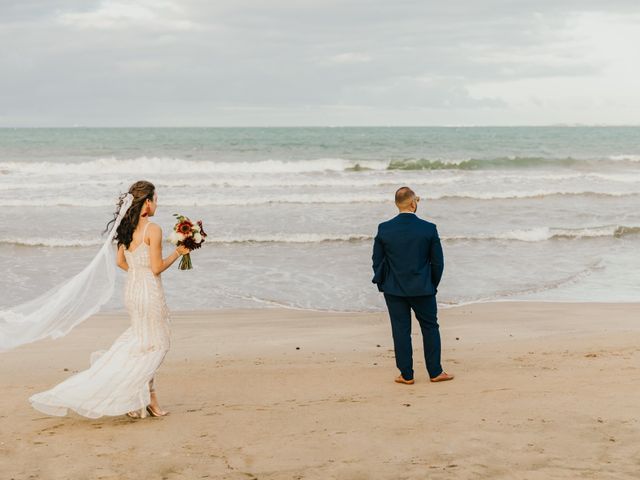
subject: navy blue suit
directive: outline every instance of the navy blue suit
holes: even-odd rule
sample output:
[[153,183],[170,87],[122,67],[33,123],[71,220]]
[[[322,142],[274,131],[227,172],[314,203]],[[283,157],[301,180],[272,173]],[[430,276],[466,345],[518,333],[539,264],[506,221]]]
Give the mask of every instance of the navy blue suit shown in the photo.
[[379,225],[373,248],[373,281],[384,295],[391,321],[397,367],[406,380],[414,379],[411,337],[411,310],[414,311],[422,331],[425,360],[429,375],[432,379],[442,373],[441,360],[441,346],[437,314],[436,292],[444,270],[444,259],[440,239],[435,225],[419,218],[414,213],[401,213],[394,218]]

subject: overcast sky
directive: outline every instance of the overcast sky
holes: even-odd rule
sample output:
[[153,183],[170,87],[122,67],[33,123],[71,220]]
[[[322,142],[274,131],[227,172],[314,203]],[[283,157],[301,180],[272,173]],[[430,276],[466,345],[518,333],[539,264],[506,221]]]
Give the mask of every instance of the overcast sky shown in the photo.
[[640,0],[437,0],[287,0],[0,0],[0,126],[73,126],[432,125],[640,124]]

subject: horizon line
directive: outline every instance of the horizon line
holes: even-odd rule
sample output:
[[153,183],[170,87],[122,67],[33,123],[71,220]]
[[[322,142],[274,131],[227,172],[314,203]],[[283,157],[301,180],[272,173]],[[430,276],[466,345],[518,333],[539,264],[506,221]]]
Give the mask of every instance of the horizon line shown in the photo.
[[50,125],[38,126],[31,125],[15,126],[6,126],[0,125],[0,129],[120,129],[204,129],[261,128],[265,129],[288,128],[547,128],[551,127],[558,128],[579,128],[584,127],[595,128],[624,127],[640,127],[640,124],[605,124],[558,123],[554,124],[479,124],[467,124],[421,125],[165,125],[161,126],[157,125],[124,125],[120,126],[108,125],[67,125],[63,126],[59,125],[55,126]]

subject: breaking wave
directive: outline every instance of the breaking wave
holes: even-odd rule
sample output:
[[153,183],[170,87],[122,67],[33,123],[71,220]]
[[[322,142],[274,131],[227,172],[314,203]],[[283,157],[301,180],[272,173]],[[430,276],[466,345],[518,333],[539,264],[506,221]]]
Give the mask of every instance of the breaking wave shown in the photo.
[[76,174],[99,175],[120,175],[124,172],[131,174],[147,175],[151,172],[158,175],[174,175],[178,172],[192,174],[259,174],[332,172],[344,172],[398,170],[500,170],[570,167],[579,167],[584,165],[599,166],[640,162],[640,155],[627,154],[625,155],[613,155],[603,159],[578,159],[570,157],[510,157],[455,159],[410,158],[385,160],[360,160],[340,158],[326,158],[294,160],[281,160],[275,159],[252,161],[192,160],[170,157],[141,157],[126,159],[111,157],[79,162],[0,162],[0,171],[4,175],[17,174],[55,175]]
[[[585,239],[602,237],[619,238],[636,235],[640,235],[640,226],[607,225],[575,229],[544,227],[525,230],[515,230],[501,233],[451,236],[443,235],[441,240],[454,242],[465,241],[508,241],[537,242],[562,239]],[[286,234],[210,236],[206,239],[207,244],[221,243],[225,244],[276,243],[309,244],[331,242],[360,242],[373,240],[373,235],[365,233],[336,234],[322,233],[298,233]],[[87,247],[101,245],[105,240],[98,237],[81,239],[69,238],[34,238],[4,237],[0,239],[0,244],[32,247],[36,246],[51,247]]]

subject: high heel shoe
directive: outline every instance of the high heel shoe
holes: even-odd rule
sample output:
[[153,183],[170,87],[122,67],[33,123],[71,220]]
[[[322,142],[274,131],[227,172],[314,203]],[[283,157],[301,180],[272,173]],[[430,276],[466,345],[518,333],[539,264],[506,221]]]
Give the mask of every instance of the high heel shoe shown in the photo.
[[[169,412],[156,410],[156,409],[151,406],[151,404],[149,404],[146,408],[146,410],[149,414],[150,416],[155,417],[160,417],[165,416],[169,414]],[[150,385],[150,396],[155,396],[155,388],[153,388],[153,379]]]
[[161,417],[165,416],[169,414],[169,412],[159,411],[155,410],[151,405],[146,406],[146,410],[152,418],[153,417]]

